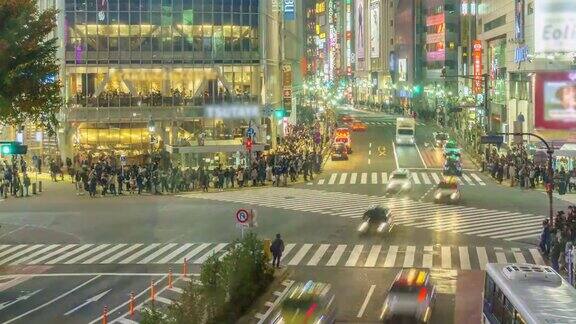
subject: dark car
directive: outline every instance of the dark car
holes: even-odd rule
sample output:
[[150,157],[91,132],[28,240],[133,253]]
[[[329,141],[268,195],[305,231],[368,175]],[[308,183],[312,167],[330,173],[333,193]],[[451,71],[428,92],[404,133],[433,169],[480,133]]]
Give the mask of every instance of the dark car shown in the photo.
[[332,161],[339,160],[348,160],[348,151],[346,145],[341,143],[337,143],[332,146],[331,159]]

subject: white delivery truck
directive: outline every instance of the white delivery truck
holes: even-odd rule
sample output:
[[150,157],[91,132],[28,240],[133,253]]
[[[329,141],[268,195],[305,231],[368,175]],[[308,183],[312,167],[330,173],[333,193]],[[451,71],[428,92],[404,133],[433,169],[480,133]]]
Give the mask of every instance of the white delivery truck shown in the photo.
[[396,145],[411,145],[415,143],[415,127],[416,123],[414,118],[406,117],[399,117],[396,121]]

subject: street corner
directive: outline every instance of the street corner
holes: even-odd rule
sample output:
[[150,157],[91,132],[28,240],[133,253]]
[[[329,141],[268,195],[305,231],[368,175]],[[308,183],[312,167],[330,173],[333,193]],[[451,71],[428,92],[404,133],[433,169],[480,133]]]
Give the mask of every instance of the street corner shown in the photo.
[[243,323],[259,323],[257,324],[271,322],[276,314],[280,309],[280,304],[285,297],[292,286],[294,285],[295,281],[289,278],[288,272],[285,269],[282,274],[275,279],[268,290],[260,299],[256,301],[251,310],[238,322]]

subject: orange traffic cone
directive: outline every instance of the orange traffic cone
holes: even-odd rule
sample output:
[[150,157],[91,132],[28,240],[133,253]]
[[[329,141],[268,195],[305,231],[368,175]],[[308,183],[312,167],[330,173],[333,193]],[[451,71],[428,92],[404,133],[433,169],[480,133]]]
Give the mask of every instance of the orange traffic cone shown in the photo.
[[105,306],[104,307],[102,318],[102,324],[107,324],[108,318],[108,309],[107,305]]
[[130,294],[129,309],[129,313],[131,317],[132,318],[133,318],[135,310],[134,303],[134,294],[132,291]]
[[168,287],[171,288],[173,287],[172,278],[172,272],[171,268],[169,268],[168,279]]
[[153,303],[155,300],[155,285],[154,280],[151,280],[150,294],[150,298]]
[[187,277],[187,260],[188,259],[184,258],[183,269],[183,276],[186,277]]

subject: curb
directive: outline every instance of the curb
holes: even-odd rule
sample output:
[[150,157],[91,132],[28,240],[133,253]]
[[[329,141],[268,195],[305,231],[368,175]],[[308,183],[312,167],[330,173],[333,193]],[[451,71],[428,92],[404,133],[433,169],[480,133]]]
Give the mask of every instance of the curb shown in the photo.
[[282,282],[292,273],[289,272],[287,266],[279,270],[275,270],[274,274],[274,278],[266,291],[259,297],[255,300],[250,308],[236,323],[241,324],[255,323],[256,316],[262,308],[271,298],[278,289],[278,288],[282,286]]

